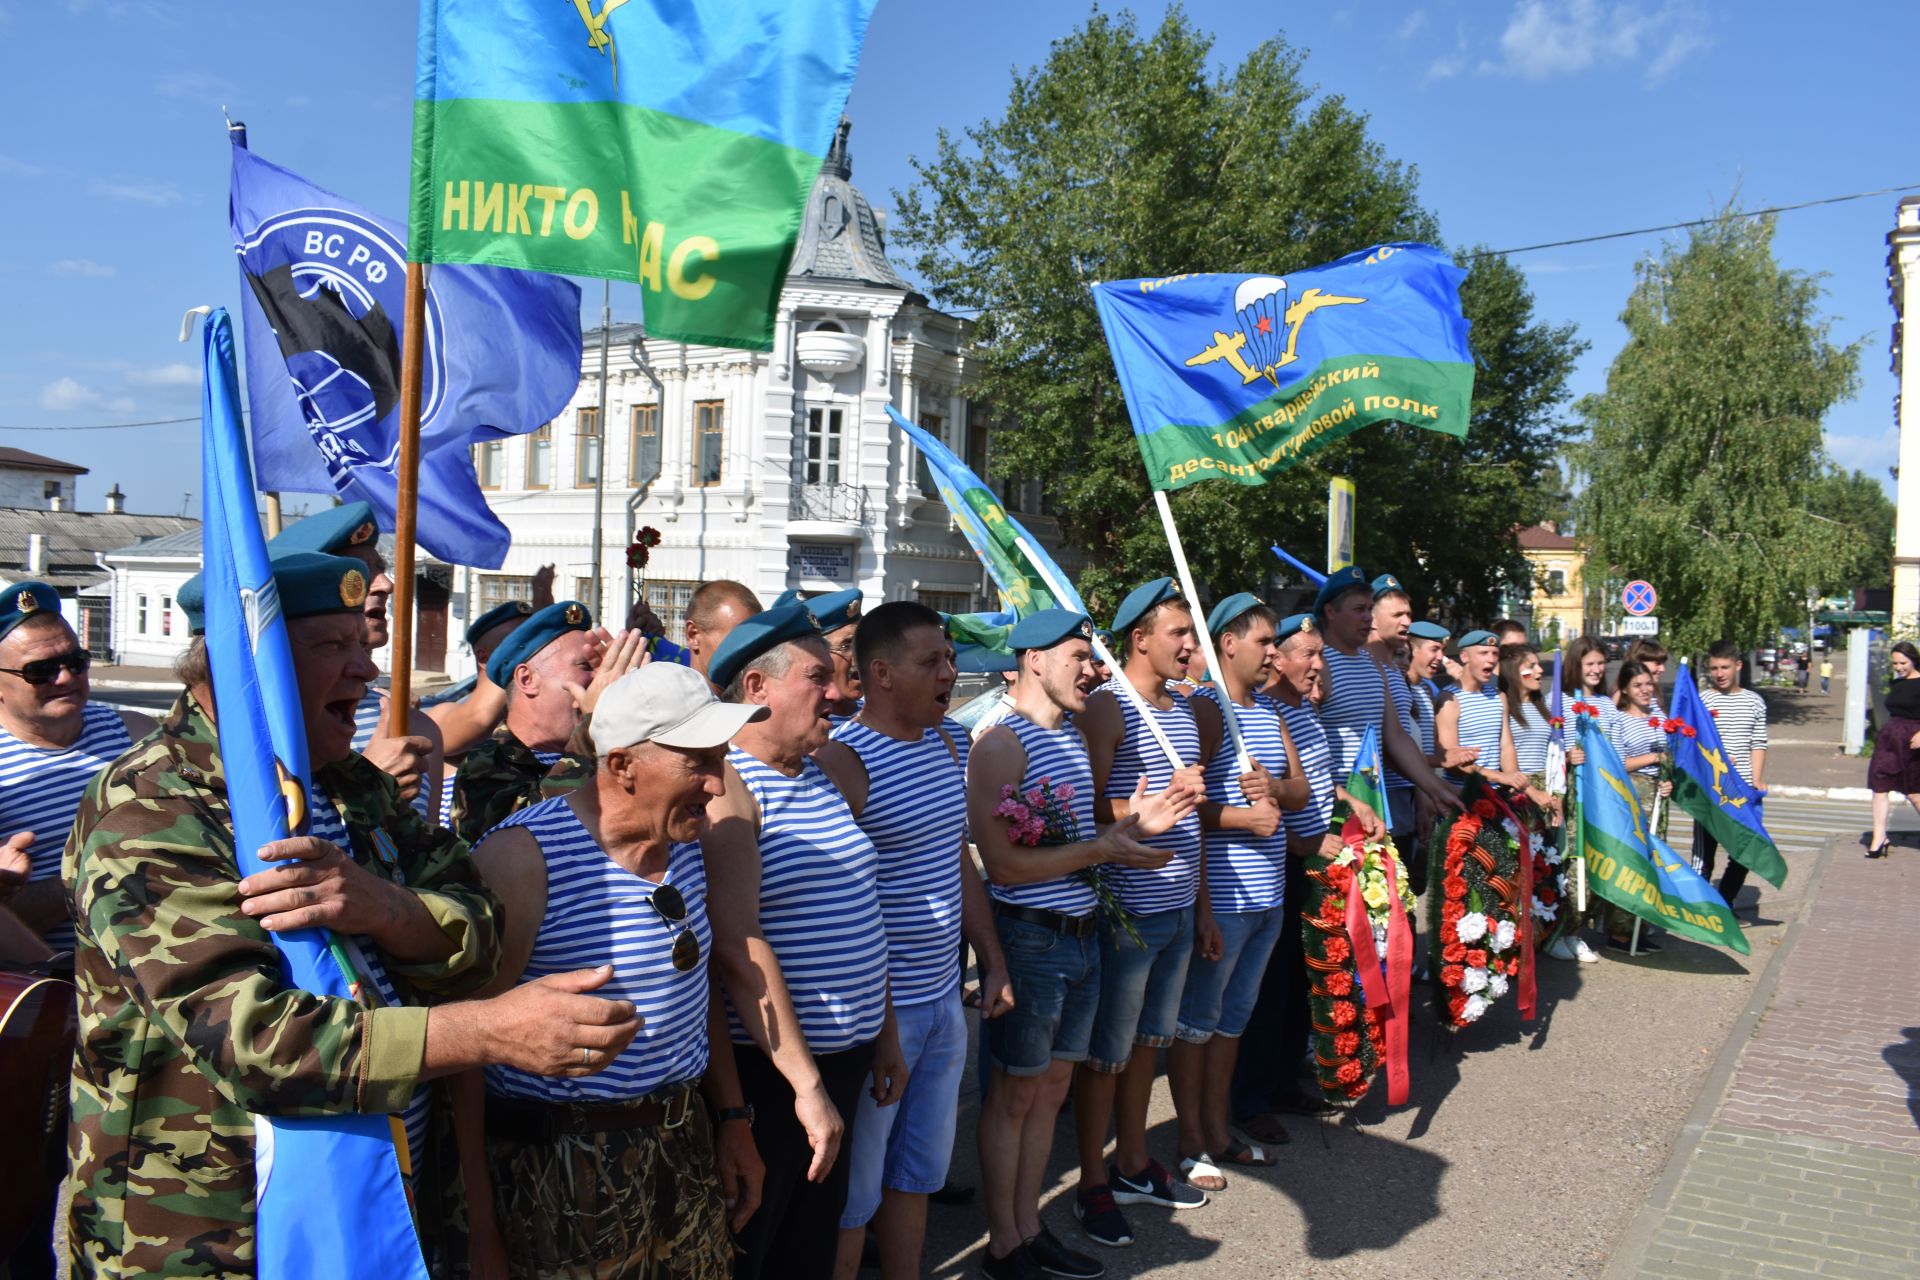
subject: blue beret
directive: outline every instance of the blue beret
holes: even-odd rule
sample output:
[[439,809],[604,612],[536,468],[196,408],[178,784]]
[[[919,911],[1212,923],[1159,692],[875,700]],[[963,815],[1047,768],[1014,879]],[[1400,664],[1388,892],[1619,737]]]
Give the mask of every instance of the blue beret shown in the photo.
[[1318,629],[1312,613],[1297,613],[1280,620],[1276,630],[1276,642],[1283,642],[1300,633],[1313,633]]
[[956,665],[959,674],[983,674],[1012,671],[1017,668],[1017,660],[1013,655],[987,646],[967,643],[955,643]]
[[1092,630],[1090,622],[1085,615],[1065,609],[1050,609],[1031,614],[1017,622],[1009,637],[1009,646],[1016,654],[1029,650],[1044,650],[1073,637],[1091,639]]
[[1135,623],[1152,608],[1167,601],[1180,599],[1180,594],[1171,577],[1160,577],[1138,587],[1122,601],[1110,628],[1116,638],[1124,641]]
[[804,607],[817,623],[822,634],[827,634],[859,622],[863,597],[860,589],[852,588],[814,596],[804,602]]
[[709,664],[708,677],[715,686],[725,690],[748,664],[779,645],[790,641],[820,634],[816,620],[804,605],[789,605],[760,612],[742,621],[722,639]]
[[1322,612],[1331,601],[1348,591],[1357,588],[1371,590],[1371,585],[1362,570],[1356,565],[1350,565],[1329,575],[1319,588],[1314,601],[1313,610],[1317,613]]
[[1467,648],[1482,645],[1498,645],[1498,639],[1494,632],[1483,629],[1477,629],[1464,634],[1458,642],[1457,649],[1463,650]]
[[190,635],[204,635],[204,575],[196,574],[181,585],[176,592],[175,601],[185,615]]
[[789,588],[785,590],[768,606],[768,610],[785,608],[800,605],[804,602],[798,590]]
[[1431,621],[1421,620],[1412,623],[1409,628],[1409,637],[1445,643],[1450,637],[1451,633],[1447,628]]
[[274,557],[271,562],[272,575],[283,616],[290,619],[345,613],[361,614],[367,595],[366,567],[355,558],[308,552],[297,552]]
[[370,504],[360,501],[338,506],[304,518],[287,527],[267,544],[270,556],[276,557],[291,552],[312,552],[338,554],[352,547],[372,544],[377,541],[379,531]]
[[3,638],[22,622],[37,613],[50,612],[59,617],[59,596],[54,588],[42,582],[26,580],[0,591],[0,638]]
[[569,632],[589,630],[593,625],[591,613],[578,601],[561,601],[548,606],[532,614],[497,647],[486,664],[487,676],[497,686],[505,688],[517,667],[528,661],[552,641]]
[[1207,627],[1210,635],[1219,635],[1237,618],[1253,609],[1263,607],[1265,603],[1250,592],[1237,592],[1217,602],[1207,616]]
[[1384,573],[1373,579],[1370,587],[1376,597],[1391,592],[1406,594],[1406,590],[1397,577],[1389,573]]
[[481,636],[504,622],[526,618],[534,613],[534,607],[528,601],[514,600],[497,606],[479,615],[464,631],[465,640],[470,646]]

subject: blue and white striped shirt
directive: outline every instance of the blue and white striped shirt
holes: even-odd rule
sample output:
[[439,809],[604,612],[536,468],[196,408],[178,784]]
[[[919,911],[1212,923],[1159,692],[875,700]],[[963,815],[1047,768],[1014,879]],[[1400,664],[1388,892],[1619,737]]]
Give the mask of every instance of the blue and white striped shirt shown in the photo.
[[[1283,825],[1270,836],[1260,837],[1246,830],[1205,830],[1206,877],[1211,909],[1216,913],[1262,911],[1283,903],[1287,829]],[[1278,709],[1265,694],[1255,691],[1252,706],[1234,706],[1247,755],[1276,778],[1286,776],[1287,760]],[[1223,728],[1223,741],[1205,770],[1208,800],[1224,806],[1245,807],[1247,802],[1239,784],[1239,765]],[[1225,696],[1214,686],[1203,687],[1195,694],[1221,705]]]
[[[0,728],[0,840],[20,832],[31,831],[29,880],[58,879],[64,850],[81,798],[92,779],[132,745],[120,712],[97,702],[84,705],[81,734],[70,747],[50,749],[33,746]],[[71,922],[63,919],[48,930],[43,939],[56,951],[72,950],[76,938]]]
[[1320,721],[1329,741],[1334,777],[1344,780],[1351,772],[1367,729],[1373,727],[1384,751],[1384,724],[1388,694],[1383,687],[1381,666],[1364,647],[1350,656],[1327,644],[1322,653],[1327,670],[1325,692],[1318,709]]
[[[634,1100],[676,1083],[699,1080],[708,1065],[708,960],[711,950],[704,863],[698,842],[672,844],[660,885],[676,888],[687,906],[684,921],[670,924],[650,903],[659,886],[610,858],[585,828],[566,797],[554,797],[515,812],[487,834],[518,825],[536,838],[547,868],[547,904],[521,982],[611,963],[615,975],[592,995],[631,1001],[642,1020],[640,1032],[605,1069],[586,1077],[545,1077],[498,1065],[486,1069],[488,1089],[495,1094],[540,1101],[572,1103]],[[684,928],[699,942],[699,963],[683,973],[672,965],[673,945]]]
[[916,742],[900,741],[855,720],[832,735],[858,756],[869,780],[866,801],[858,822],[878,852],[878,897],[886,932],[891,996],[895,1006],[915,1005],[949,996],[960,982],[959,950],[962,904],[960,853],[965,831],[965,773],[939,730],[927,728]]
[[1290,706],[1283,699],[1274,699],[1275,706],[1284,719],[1309,784],[1310,796],[1308,804],[1300,810],[1283,811],[1283,825],[1288,836],[1317,840],[1329,831],[1336,797],[1331,748],[1327,735],[1313,706],[1304,700],[1299,707]]
[[1500,770],[1504,768],[1501,757],[1502,728],[1505,718],[1505,705],[1496,689],[1489,686],[1477,692],[1461,689],[1455,694],[1460,707],[1457,729],[1460,746],[1480,749],[1474,766],[1483,770]]
[[[1624,761],[1630,757],[1665,752],[1669,749],[1667,735],[1663,730],[1654,727],[1648,718],[1620,711],[1609,731],[1610,740]],[[1633,772],[1648,776],[1656,776],[1659,770],[1658,761],[1641,767]]]
[[[307,788],[309,811],[308,835],[331,842],[352,857],[349,832],[333,801],[317,783],[310,781]],[[366,935],[352,935],[355,956],[365,967],[365,975],[378,991],[383,1007],[397,1007],[404,1004],[387,971],[377,944]],[[416,1155],[411,1166],[417,1169],[430,1118],[430,1092],[425,1084],[416,1089],[402,1116],[410,1149]],[[395,873],[394,882],[403,883]]]
[[1519,721],[1510,721],[1519,772],[1538,775],[1545,772],[1552,732],[1549,720],[1529,699],[1522,703]]
[[[1190,908],[1196,900],[1203,835],[1197,809],[1163,834],[1140,838],[1142,843],[1174,853],[1167,865],[1152,871],[1111,865],[1103,871],[1126,909],[1138,915]],[[1122,676],[1099,687],[1115,699],[1123,716],[1123,732],[1113,756],[1104,794],[1108,799],[1128,799],[1144,773],[1149,794],[1164,790],[1172,782],[1173,766],[1146,726],[1133,700],[1120,686]],[[1186,699],[1175,694],[1169,710],[1147,707],[1185,765],[1200,762],[1201,744],[1196,721]]]
[[[1092,770],[1082,733],[1070,723],[1055,731],[1039,727],[1010,706],[999,726],[1013,733],[1023,747],[1027,761],[1019,790],[1023,794],[1047,781],[1053,788],[1072,786],[1074,794],[1067,806],[1073,816],[1075,829],[1070,843],[1095,839]],[[1097,899],[1093,886],[1071,875],[1048,880],[1009,886],[988,883],[988,892],[999,902],[1082,917],[1094,911]]]
[[[1388,689],[1396,716],[1409,739],[1418,741],[1418,730],[1414,714],[1413,692],[1405,677],[1391,664],[1383,664]],[[1383,784],[1387,790],[1404,790],[1413,788],[1414,783],[1393,768],[1387,748],[1384,726],[1379,736],[1380,751],[1384,775]]]
[[[354,731],[351,743],[352,751],[363,753],[373,739],[385,699],[370,685],[356,706],[354,716]],[[442,768],[443,805],[441,813],[441,825],[451,826],[447,819],[451,808],[452,776],[455,771]],[[423,778],[421,787],[409,806],[423,817],[427,816],[430,779]]]
[[[873,1040],[881,1029],[886,1008],[888,952],[877,887],[879,856],[872,842],[854,820],[841,794],[810,757],[791,778],[735,747],[727,755],[760,810],[760,918],[763,935],[777,957],[809,1048],[815,1053],[838,1052]],[[751,1044],[751,1038],[729,1005],[730,1026],[735,1043]]]
[[1412,714],[1415,731],[1415,739],[1423,755],[1430,758],[1437,753],[1436,706],[1431,689],[1427,682],[1422,681],[1409,687],[1412,697]]

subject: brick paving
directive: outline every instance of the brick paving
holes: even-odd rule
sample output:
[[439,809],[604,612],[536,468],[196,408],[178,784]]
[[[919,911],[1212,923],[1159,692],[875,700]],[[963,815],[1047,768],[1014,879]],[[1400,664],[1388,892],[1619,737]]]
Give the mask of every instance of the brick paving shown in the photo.
[[1891,858],[1868,861],[1850,836],[1837,835],[1800,935],[1786,957],[1768,1007],[1742,1051],[1724,1093],[1684,1165],[1663,1209],[1656,1207],[1642,1256],[1615,1258],[1615,1274],[1695,1280],[1758,1276],[1920,1276],[1920,999],[1920,951],[1912,937],[1920,910],[1920,855],[1898,845]]

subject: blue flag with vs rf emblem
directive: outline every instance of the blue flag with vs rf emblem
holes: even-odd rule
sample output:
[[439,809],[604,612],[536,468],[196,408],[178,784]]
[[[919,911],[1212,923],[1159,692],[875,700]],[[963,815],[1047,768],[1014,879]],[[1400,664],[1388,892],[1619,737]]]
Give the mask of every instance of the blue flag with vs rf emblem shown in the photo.
[[[326,493],[369,502],[383,531],[396,528],[400,362],[407,253],[402,229],[252,154],[235,128],[229,216],[241,273],[247,383],[257,480],[262,490]],[[511,544],[508,530],[488,508],[473,471],[472,445],[534,430],[560,414],[577,389],[582,372],[578,287],[562,277],[486,266],[437,266],[429,273],[421,407],[417,542],[445,562],[497,569]]]

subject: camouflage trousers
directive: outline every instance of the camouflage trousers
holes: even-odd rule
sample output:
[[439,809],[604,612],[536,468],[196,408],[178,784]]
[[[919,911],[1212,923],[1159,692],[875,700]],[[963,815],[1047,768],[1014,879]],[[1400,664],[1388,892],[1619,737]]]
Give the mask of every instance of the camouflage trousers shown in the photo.
[[724,1280],[732,1274],[734,1248],[716,1170],[712,1130],[705,1108],[697,1097],[680,1126],[560,1134],[529,1142],[488,1135],[487,1150],[497,1214],[512,1276],[539,1280]]

